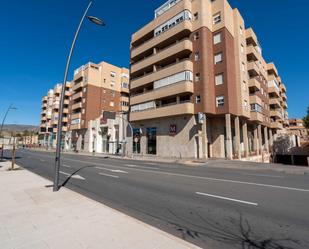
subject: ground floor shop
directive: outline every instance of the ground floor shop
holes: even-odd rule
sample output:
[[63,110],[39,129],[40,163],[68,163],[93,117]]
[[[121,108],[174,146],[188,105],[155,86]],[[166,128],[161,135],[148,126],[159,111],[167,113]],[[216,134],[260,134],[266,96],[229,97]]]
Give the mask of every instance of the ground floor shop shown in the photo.
[[133,142],[132,140],[133,152],[136,155],[150,155],[169,158],[219,158],[238,159],[254,157],[257,158],[264,156],[266,158],[271,149],[276,131],[255,122],[251,122],[247,119],[228,114],[220,116],[206,116],[201,120],[198,115],[188,115],[151,120],[140,121],[132,123],[133,129]]
[[68,150],[77,151],[81,151],[95,153],[113,154],[117,154],[122,155],[126,153],[128,141],[127,136],[128,128],[126,115],[122,114],[116,114],[114,119],[106,119],[101,117],[96,119],[89,122],[87,129],[74,130],[67,133],[66,136],[66,142]]

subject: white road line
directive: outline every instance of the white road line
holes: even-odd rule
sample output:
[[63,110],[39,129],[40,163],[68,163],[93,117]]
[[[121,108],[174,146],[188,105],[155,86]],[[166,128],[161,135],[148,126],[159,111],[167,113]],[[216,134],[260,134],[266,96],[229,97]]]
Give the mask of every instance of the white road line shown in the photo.
[[250,205],[258,206],[258,204],[257,203],[249,202],[241,200],[229,198],[221,196],[214,195],[198,192],[196,192],[197,195],[201,195],[215,198],[226,200],[237,202]]
[[41,159],[40,160],[41,162],[45,162],[45,160]]
[[275,176],[271,175],[259,174],[248,174],[244,173],[241,175],[254,176],[268,177],[271,178],[284,178],[284,176]]
[[107,168],[99,167],[94,167],[97,169],[105,170],[116,173],[121,173],[128,174],[128,172],[120,170],[115,170]]
[[71,166],[64,164],[62,166],[67,168],[71,168]]
[[61,171],[58,172],[60,173],[67,176],[71,176],[72,175],[65,172]]
[[155,163],[143,163],[147,165],[152,165],[157,166],[159,164]]
[[126,164],[123,166],[118,166],[120,167],[124,167],[125,166],[126,167],[135,168],[139,169],[137,168],[146,169],[155,170],[159,170],[159,168],[151,167],[147,167],[141,166],[130,164]]
[[71,176],[71,178],[82,180],[85,180],[85,178],[79,175],[76,175],[70,176],[72,175],[65,172],[61,171],[58,172],[62,174],[70,177]]
[[152,172],[152,173],[169,175],[176,176],[191,178],[206,180],[222,182],[227,182],[239,184],[251,185],[256,186],[273,188],[280,189],[290,190],[294,191],[309,192],[309,189],[305,189],[289,187],[282,186],[276,185],[264,184],[251,182],[239,181],[227,179],[211,178],[207,177],[203,177],[191,175],[187,175],[175,173],[166,172],[162,171],[146,170],[136,168],[132,168],[132,170],[148,172]]
[[119,176],[107,174],[101,173],[99,173],[99,175],[106,176],[114,178],[119,178]]

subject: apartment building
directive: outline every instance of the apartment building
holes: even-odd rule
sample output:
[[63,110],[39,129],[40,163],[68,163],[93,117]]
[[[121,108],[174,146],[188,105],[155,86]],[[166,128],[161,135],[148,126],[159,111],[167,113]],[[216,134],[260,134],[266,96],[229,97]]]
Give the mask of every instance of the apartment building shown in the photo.
[[[110,152],[109,147],[110,143],[117,143],[116,138],[119,140],[119,135],[115,136],[111,136],[109,129],[103,128],[108,122],[107,118],[102,115],[107,112],[112,114],[117,113],[127,113],[129,109],[129,70],[125,68],[121,68],[110,64],[106,62],[102,62],[98,64],[90,62],[75,70],[72,85],[72,95],[70,99],[69,131],[66,137],[70,149],[89,151],[104,152]],[[113,126],[117,126],[113,131],[119,134],[119,124],[113,124]],[[100,124],[93,127],[91,126],[97,119]],[[92,141],[97,138],[95,143]],[[110,139],[115,137],[115,140]],[[100,146],[104,143],[104,146]]]
[[309,129],[306,128],[302,119],[289,119],[289,125],[288,130],[290,134],[296,135],[304,142],[309,140]]
[[274,64],[265,62],[259,42],[252,28],[246,28],[244,21],[238,10],[232,8],[226,0],[170,0],[154,11],[154,19],[131,36],[130,105],[130,120],[134,128],[133,145],[133,151],[137,154],[145,154],[169,157],[205,158],[209,157],[230,158],[247,158],[251,156],[261,157],[269,152],[273,142],[273,137],[279,129],[283,129],[287,119],[286,89],[279,76]]
[[[41,145],[52,148],[56,146],[56,136],[58,128],[58,121],[59,113],[60,99],[62,88],[62,84],[57,84],[54,88],[49,90],[46,96],[42,97],[41,112],[41,120],[39,136],[39,140]],[[67,81],[66,87],[64,104],[62,129],[63,133],[68,131],[68,122],[69,104],[69,100],[71,92],[71,83]]]

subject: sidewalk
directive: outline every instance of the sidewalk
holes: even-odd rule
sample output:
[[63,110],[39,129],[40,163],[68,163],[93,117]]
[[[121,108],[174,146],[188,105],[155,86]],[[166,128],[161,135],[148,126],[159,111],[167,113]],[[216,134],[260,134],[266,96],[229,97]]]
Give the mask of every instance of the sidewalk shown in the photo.
[[101,248],[108,249],[148,249],[178,249],[199,248],[195,246],[119,212],[65,188],[56,193],[52,193],[51,182],[26,170],[7,171],[11,164],[10,162],[0,162],[0,190],[1,194],[0,217],[0,249],[85,249]]

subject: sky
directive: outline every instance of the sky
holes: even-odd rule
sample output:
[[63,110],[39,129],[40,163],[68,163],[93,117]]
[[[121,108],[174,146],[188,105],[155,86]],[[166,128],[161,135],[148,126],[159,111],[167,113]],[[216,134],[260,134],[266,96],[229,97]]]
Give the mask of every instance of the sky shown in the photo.
[[[0,120],[11,103],[19,109],[9,113],[6,123],[39,125],[40,121],[41,103],[42,96],[57,83],[62,83],[67,56],[76,28],[88,1],[84,0],[1,0],[0,31]],[[232,7],[239,9],[245,21],[247,27],[253,27],[263,49],[263,55],[266,61],[274,61],[281,77],[287,88],[289,117],[304,117],[309,103],[309,62],[308,30],[309,22],[308,14],[309,0],[229,0]],[[97,63],[103,60],[118,66],[129,67],[129,49],[131,34],[153,19],[155,9],[165,2],[165,0],[119,0],[115,1],[95,0],[88,14],[104,19],[107,27],[99,27],[87,22],[83,26],[73,55],[69,77],[70,80],[73,74],[73,70],[90,61]]]

